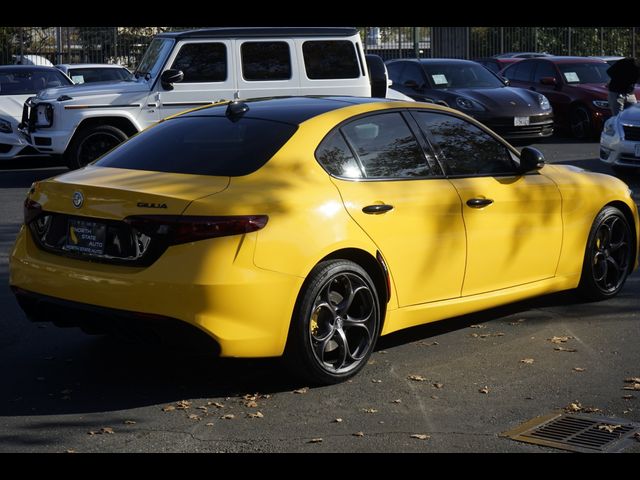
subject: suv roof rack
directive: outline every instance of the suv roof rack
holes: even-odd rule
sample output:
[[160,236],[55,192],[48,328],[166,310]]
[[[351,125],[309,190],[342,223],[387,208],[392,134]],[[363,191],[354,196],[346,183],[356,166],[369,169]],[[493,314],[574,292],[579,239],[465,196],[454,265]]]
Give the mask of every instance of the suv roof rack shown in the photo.
[[193,38],[206,37],[210,38],[225,37],[247,38],[256,37],[302,37],[311,36],[315,37],[328,36],[352,36],[358,33],[357,29],[353,27],[220,27],[174,32],[165,32],[157,35],[161,37],[180,38]]

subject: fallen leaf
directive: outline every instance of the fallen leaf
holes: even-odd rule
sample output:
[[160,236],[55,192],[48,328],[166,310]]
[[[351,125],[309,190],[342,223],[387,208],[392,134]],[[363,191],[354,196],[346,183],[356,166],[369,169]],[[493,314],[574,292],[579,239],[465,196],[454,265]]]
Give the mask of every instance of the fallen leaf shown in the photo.
[[525,319],[519,319],[513,322],[511,322],[508,324],[515,326],[520,325],[526,321]]
[[418,382],[422,382],[427,380],[427,378],[423,376],[419,375],[415,375],[413,374],[406,377],[410,380]]
[[554,344],[565,343],[569,340],[574,338],[571,336],[553,336],[552,338],[548,338],[547,340]]
[[391,401],[391,403],[398,404],[402,403],[402,400],[400,399],[395,399]]
[[322,443],[323,441],[323,439],[321,438],[313,438],[306,443]]
[[215,425],[213,424],[215,423],[210,422],[208,423],[205,424],[205,425],[210,427]]
[[211,405],[214,406],[219,409],[222,408],[224,408],[224,404],[223,404],[219,402],[207,402],[207,405]]
[[433,386],[438,389],[442,389],[444,385],[441,383],[434,383]]
[[624,385],[623,390],[629,390],[640,391],[640,383],[635,383],[629,386],[625,386]]
[[636,432],[633,437],[636,441],[640,442],[640,432]]
[[520,360],[520,363],[527,364],[533,364],[535,360],[532,358],[525,358]]
[[497,333],[492,334],[492,336],[497,337],[505,336],[505,334],[501,332],[497,332]]
[[597,427],[599,428],[597,429],[606,431],[609,433],[614,433],[615,430],[620,428],[623,426],[619,425],[614,425],[604,424]]
[[194,420],[199,420],[201,419],[199,415],[195,414],[190,414],[189,413],[188,418]]
[[308,387],[304,387],[293,391],[294,394],[306,394],[308,392],[309,388]]
[[376,384],[382,383],[382,380],[378,379],[372,379],[371,382],[374,383],[378,383]]
[[256,408],[258,405],[259,404],[255,401],[251,400],[247,402],[246,401],[245,406],[248,408]]
[[388,352],[384,350],[382,350],[377,353],[381,354],[387,354]]
[[365,434],[361,431],[355,433],[353,433],[352,436],[359,437],[363,437],[364,435]]
[[260,412],[259,411],[255,413],[248,413],[248,417],[251,418],[262,418],[265,416]]
[[199,406],[195,408],[198,409],[205,411],[203,412],[205,412],[209,411],[207,406]]
[[488,386],[486,386],[484,387],[480,389],[479,388],[479,393],[486,394],[490,393],[489,392],[489,390]]
[[634,409],[627,409],[629,410],[625,410],[624,409],[623,414],[628,414],[634,411],[632,410]]
[[257,393],[253,394],[245,394],[243,397],[244,400],[249,401],[254,401],[258,399],[259,394]]
[[434,346],[439,345],[439,343],[435,341],[433,342],[423,342],[425,341],[421,342],[420,341],[419,345],[424,346]]
[[633,377],[629,378],[627,378],[623,381],[626,383],[640,383],[640,377]]
[[476,333],[473,333],[469,335],[474,338],[478,338],[480,336]]
[[410,437],[411,438],[422,440],[426,440],[430,439],[430,435],[424,434],[411,434]]
[[77,453],[76,450],[72,449],[69,449],[65,450],[65,454],[66,453],[70,454]]
[[131,420],[124,420],[123,424],[124,423],[126,425],[134,425],[138,422]]
[[579,367],[574,367],[573,370],[577,372],[583,372],[587,369]]
[[560,346],[554,348],[555,351],[573,352],[577,352],[577,349],[571,348],[567,348]]
[[622,398],[626,400],[628,400],[635,399],[636,397],[632,395],[628,394],[629,395],[623,395]]
[[582,411],[586,413],[595,413],[602,412],[602,410],[596,407],[583,407]]
[[365,408],[364,407],[363,412],[368,413],[377,413],[378,411],[377,409],[371,408]]
[[438,399],[439,397],[435,395],[431,395],[430,399],[431,398],[434,399]]
[[234,419],[235,417],[235,415],[231,414],[226,414],[222,416],[221,419],[225,419],[227,420]]
[[571,403],[568,406],[564,407],[564,411],[569,412],[579,412],[582,410],[582,406],[580,402],[576,401]]
[[190,408],[191,404],[191,402],[186,400],[182,400],[177,402],[176,403],[176,408],[178,409],[185,410]]
[[343,421],[343,419],[341,418],[337,418],[333,420],[333,423],[342,423]]
[[113,429],[110,427],[103,427],[99,429],[101,430],[96,431],[92,431],[94,430],[88,432],[89,435],[106,434],[113,434],[115,433]]
[[168,405],[162,408],[162,410],[163,412],[167,412],[176,410],[176,407],[172,405]]
[[469,328],[473,328],[480,329],[486,328],[486,325],[474,324],[472,325],[470,325]]

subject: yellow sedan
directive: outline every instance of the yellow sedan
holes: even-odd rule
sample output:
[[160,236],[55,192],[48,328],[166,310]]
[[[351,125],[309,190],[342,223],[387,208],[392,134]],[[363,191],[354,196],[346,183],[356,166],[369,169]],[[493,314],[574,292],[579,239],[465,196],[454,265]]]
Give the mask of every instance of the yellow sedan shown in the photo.
[[171,117],[130,139],[87,167],[33,185],[25,202],[25,221],[10,257],[10,284],[28,318],[98,330],[113,325],[172,322],[208,334],[226,357],[270,357],[284,355],[294,369],[315,383],[336,383],[352,376],[365,366],[378,337],[401,329],[556,291],[576,288],[587,299],[604,300],[618,293],[638,260],[638,211],[627,186],[618,179],[569,166],[545,165],[541,153],[529,147],[520,153],[490,130],[459,111],[433,105],[348,97],[304,98],[300,97],[217,104]]

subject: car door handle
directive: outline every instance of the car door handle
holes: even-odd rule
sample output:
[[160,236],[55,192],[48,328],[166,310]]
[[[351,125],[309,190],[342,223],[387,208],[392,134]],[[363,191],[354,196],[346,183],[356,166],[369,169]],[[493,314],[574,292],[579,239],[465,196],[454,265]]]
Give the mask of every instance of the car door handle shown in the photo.
[[489,205],[493,203],[493,199],[481,198],[474,198],[467,200],[466,204],[470,207],[473,208],[481,208]]
[[385,213],[395,208],[391,205],[385,204],[375,204],[373,205],[369,205],[362,208],[362,211],[367,214],[380,214]]

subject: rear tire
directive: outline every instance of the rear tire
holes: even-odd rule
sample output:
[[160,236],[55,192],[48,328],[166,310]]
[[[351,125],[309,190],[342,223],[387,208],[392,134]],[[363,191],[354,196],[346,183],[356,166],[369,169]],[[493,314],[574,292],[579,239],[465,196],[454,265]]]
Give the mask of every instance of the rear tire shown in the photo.
[[116,127],[109,125],[100,125],[92,127],[86,127],[81,130],[75,135],[65,153],[65,158],[68,168],[72,170],[84,167],[129,138],[123,131]]
[[375,285],[366,271],[356,263],[346,260],[329,260],[319,264],[313,269],[302,288],[294,311],[285,353],[285,361],[293,372],[298,376],[313,384],[327,385],[342,382],[358,373],[366,364],[375,346],[381,325],[380,305]]
[[578,292],[584,299],[593,301],[606,299],[614,296],[621,290],[632,267],[632,250],[634,241],[631,229],[624,214],[618,209],[608,205],[599,212],[590,230],[585,253],[581,278],[578,288]]

